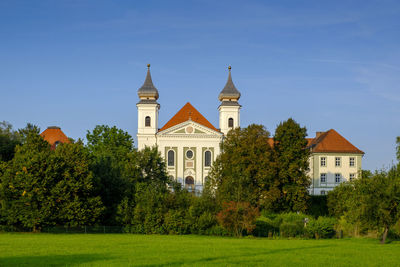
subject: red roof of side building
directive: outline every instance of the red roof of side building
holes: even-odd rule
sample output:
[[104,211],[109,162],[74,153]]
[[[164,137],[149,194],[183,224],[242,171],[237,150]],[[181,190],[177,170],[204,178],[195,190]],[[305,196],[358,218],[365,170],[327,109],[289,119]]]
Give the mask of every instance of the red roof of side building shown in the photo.
[[56,145],[56,142],[65,143],[70,143],[70,141],[66,135],[62,132],[60,127],[52,126],[50,127],[49,127],[44,131],[40,134],[43,138],[45,140],[50,143],[51,147],[54,149]]
[[218,131],[207,119],[188,102],[158,131],[162,131],[177,125],[186,121],[191,120],[202,125],[215,131]]
[[[327,130],[329,131],[319,133],[316,138],[305,138],[308,142],[307,146],[312,152],[319,153],[353,153],[364,154],[364,152],[360,150],[349,142],[349,141],[342,136],[333,129]],[[274,139],[269,137],[268,142],[271,147],[275,146],[274,145]]]
[[327,131],[320,134],[320,135],[313,139],[309,146],[311,152],[340,153],[353,153],[364,154],[364,152],[360,150],[333,129]]

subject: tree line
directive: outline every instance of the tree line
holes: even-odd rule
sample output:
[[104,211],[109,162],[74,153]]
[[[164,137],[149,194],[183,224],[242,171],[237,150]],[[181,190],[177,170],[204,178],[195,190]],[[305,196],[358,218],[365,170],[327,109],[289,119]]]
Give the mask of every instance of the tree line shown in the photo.
[[[363,172],[360,179],[350,183],[344,183],[326,196],[309,196],[308,189],[311,180],[307,177],[309,153],[306,139],[307,130],[291,118],[278,125],[273,136],[260,124],[231,130],[221,144],[221,153],[213,164],[209,178],[200,197],[183,189],[181,185],[167,176],[165,161],[155,147],[138,151],[134,148],[132,136],[118,128],[101,125],[86,133],[86,145],[80,140],[58,145],[54,150],[39,134],[39,128],[30,124],[15,132],[11,125],[4,122],[0,124],[0,226],[12,227],[39,231],[45,227],[64,226],[105,225],[123,227],[126,232],[134,233],[236,235],[253,234],[259,236],[270,236],[277,233],[282,236],[329,237],[350,225],[364,231],[374,230],[383,234],[384,239],[400,218],[400,201],[399,166],[393,166],[390,170],[373,173]],[[400,139],[398,139],[397,156],[400,157]]]

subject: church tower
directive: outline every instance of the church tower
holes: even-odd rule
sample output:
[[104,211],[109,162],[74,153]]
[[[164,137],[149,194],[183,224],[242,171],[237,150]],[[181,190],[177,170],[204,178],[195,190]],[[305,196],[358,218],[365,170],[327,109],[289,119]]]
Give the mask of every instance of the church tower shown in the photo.
[[138,130],[137,134],[138,146],[139,151],[147,146],[151,147],[156,145],[156,134],[158,130],[158,116],[160,105],[156,102],[159,96],[157,88],[153,84],[150,72],[150,64],[148,64],[147,76],[142,87],[138,89],[138,95],[140,100],[137,104],[138,114]]
[[238,91],[233,83],[231,76],[231,66],[228,66],[229,74],[227,82],[225,86],[219,95],[219,99],[221,103],[218,109],[219,111],[219,127],[221,131],[225,135],[232,129],[240,126],[240,110],[241,106],[238,102],[241,95],[239,91]]

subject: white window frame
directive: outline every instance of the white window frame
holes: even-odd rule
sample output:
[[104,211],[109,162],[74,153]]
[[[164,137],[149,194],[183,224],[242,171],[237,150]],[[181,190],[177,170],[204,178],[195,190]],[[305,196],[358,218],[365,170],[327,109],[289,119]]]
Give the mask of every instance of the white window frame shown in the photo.
[[[320,183],[323,184],[327,183],[327,174],[325,173],[321,173],[320,176]],[[322,179],[324,176],[324,182]]]
[[[335,183],[340,183],[342,180],[342,175],[339,173],[335,173]],[[338,180],[339,178],[339,182]]]
[[349,166],[351,167],[355,167],[355,157],[349,157]]
[[341,167],[341,157],[335,157],[335,167]]
[[320,157],[320,166],[322,167],[326,167],[327,163],[326,165],[327,161],[327,157]]
[[326,195],[326,191],[325,190],[321,190],[320,193],[320,195]]
[[354,173],[350,173],[349,176],[349,181],[352,181],[356,178],[356,174]]

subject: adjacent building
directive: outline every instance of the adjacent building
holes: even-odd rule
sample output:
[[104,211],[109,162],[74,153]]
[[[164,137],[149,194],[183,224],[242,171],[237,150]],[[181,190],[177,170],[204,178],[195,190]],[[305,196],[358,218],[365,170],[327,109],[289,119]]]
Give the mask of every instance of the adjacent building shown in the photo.
[[357,178],[360,174],[364,152],[360,150],[333,129],[331,129],[325,132],[317,132],[315,138],[308,139],[308,147],[311,151],[311,155],[309,161],[309,175],[311,179],[310,194],[317,195],[324,195],[329,191],[339,184],[346,181],[350,181]]
[[43,138],[45,140],[51,145],[51,149],[55,149],[60,143],[70,143],[70,141],[68,137],[64,134],[60,127],[54,126],[50,126],[44,131],[40,134]]

